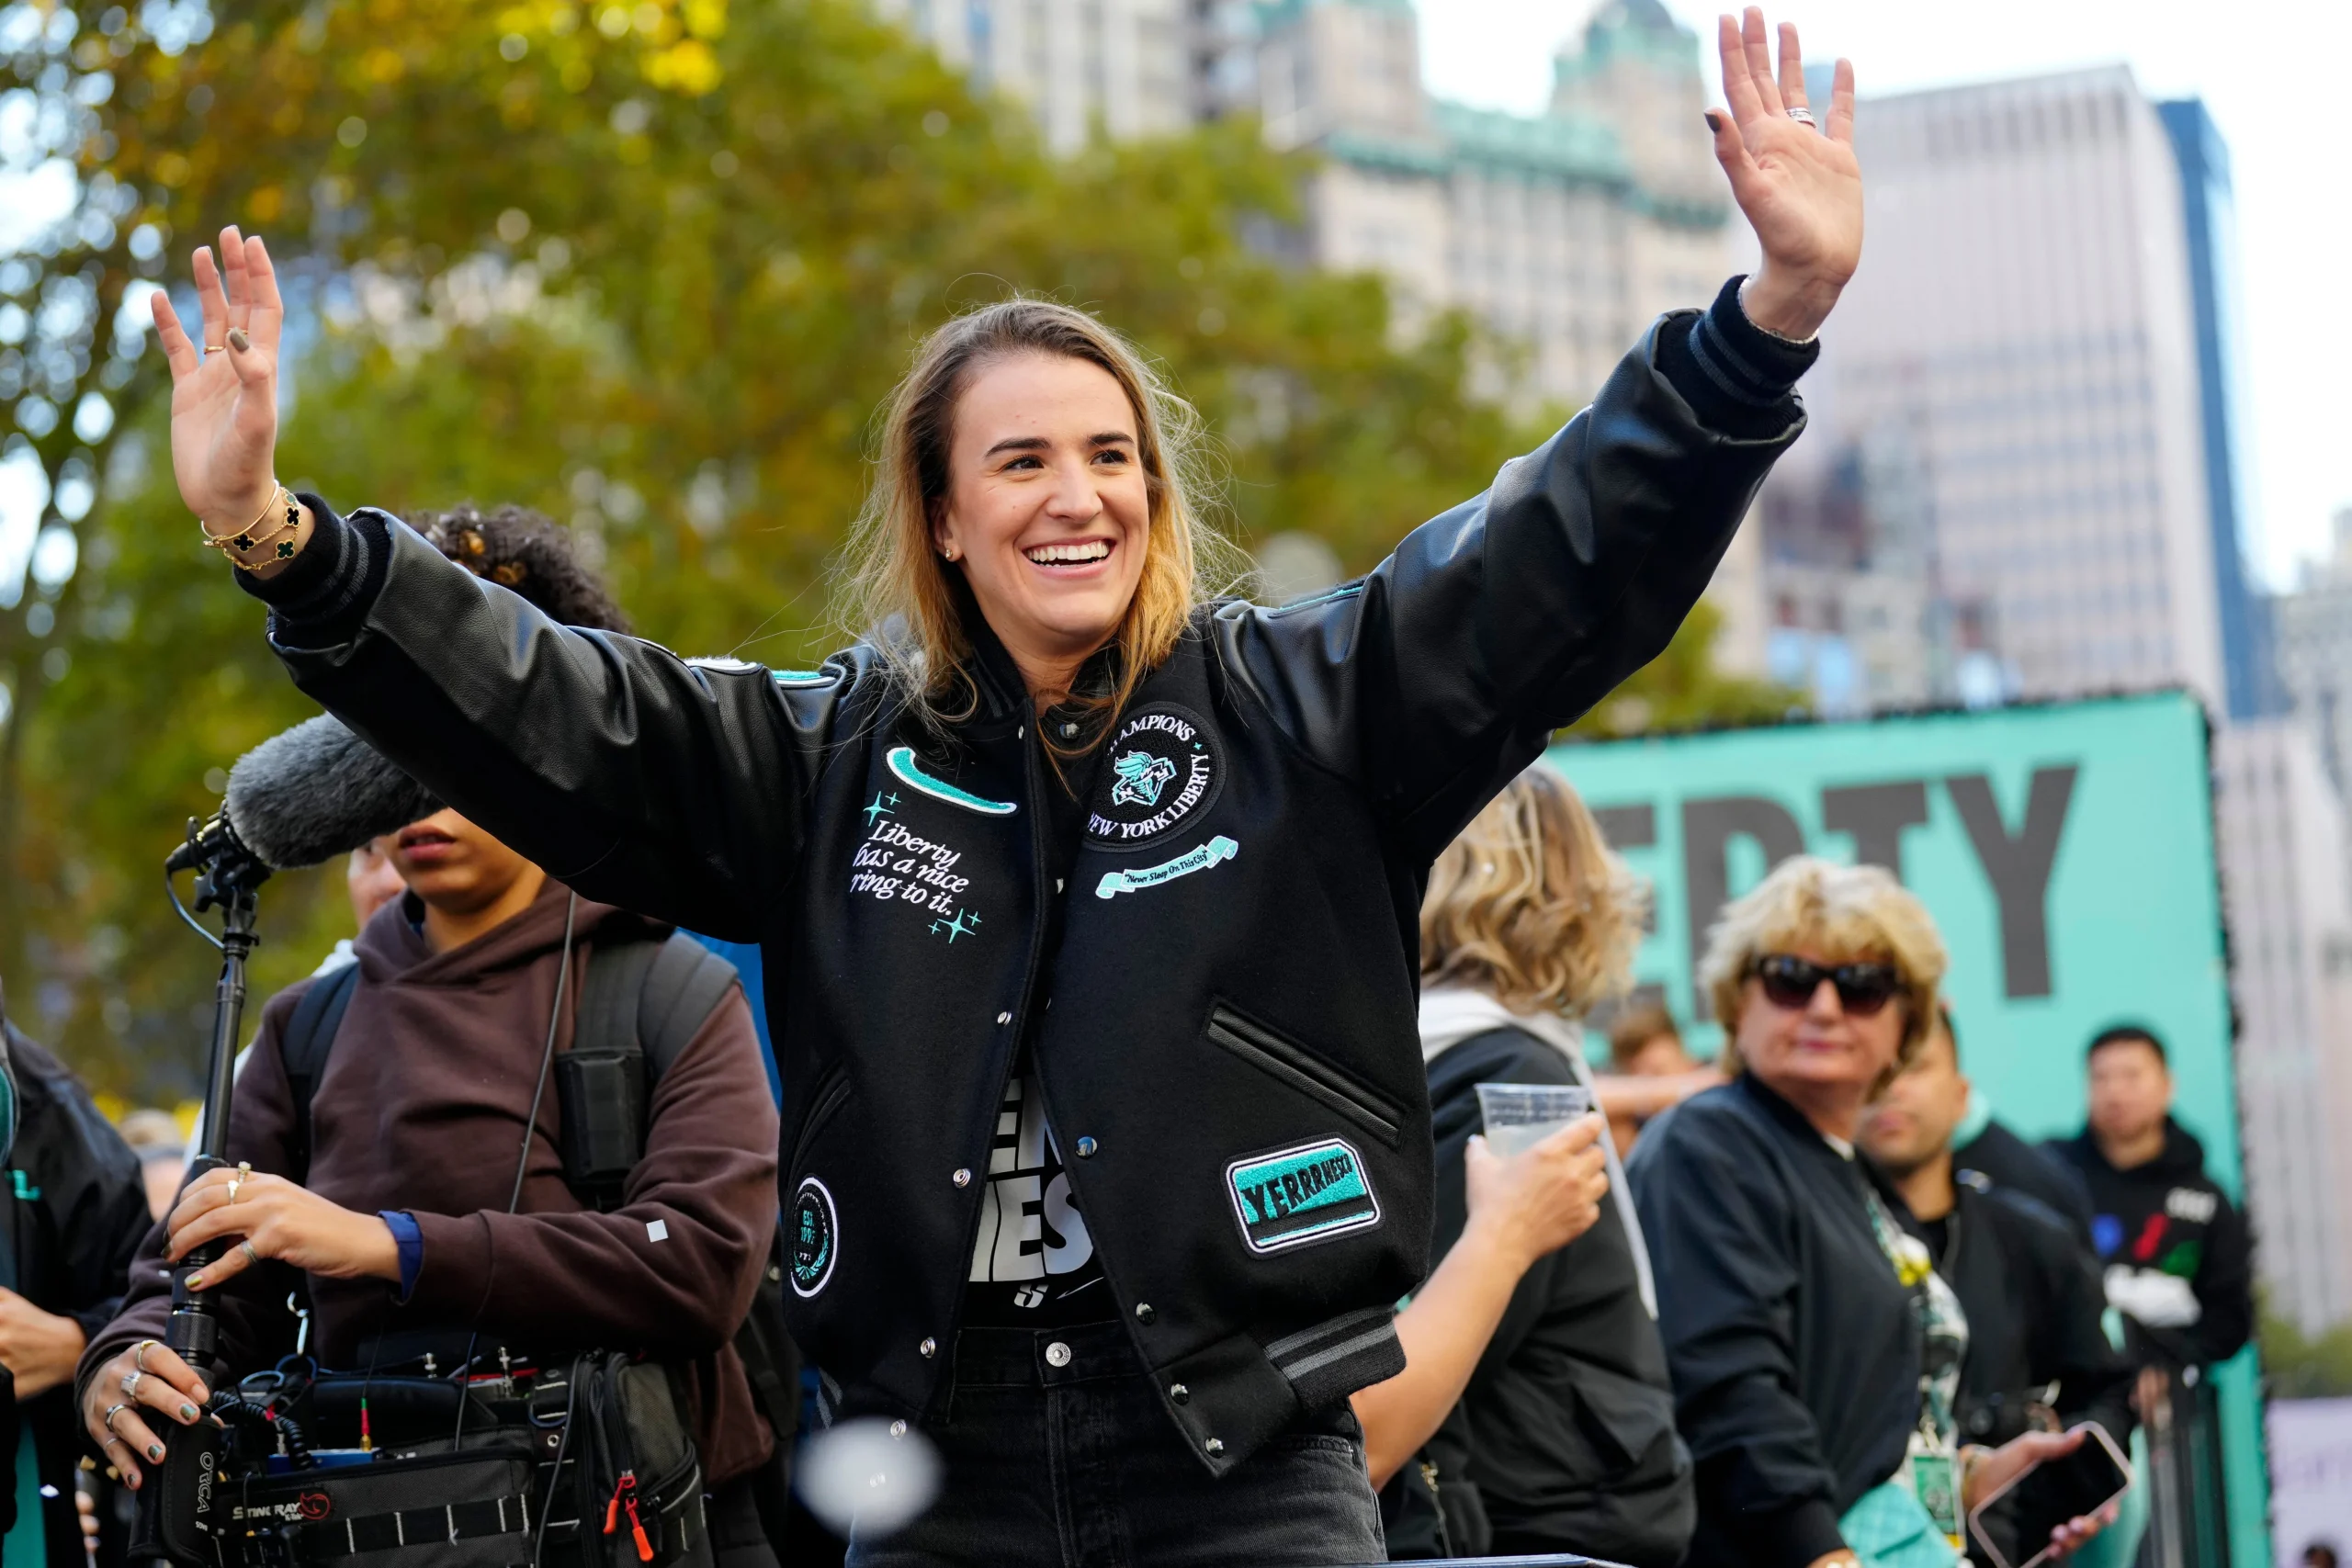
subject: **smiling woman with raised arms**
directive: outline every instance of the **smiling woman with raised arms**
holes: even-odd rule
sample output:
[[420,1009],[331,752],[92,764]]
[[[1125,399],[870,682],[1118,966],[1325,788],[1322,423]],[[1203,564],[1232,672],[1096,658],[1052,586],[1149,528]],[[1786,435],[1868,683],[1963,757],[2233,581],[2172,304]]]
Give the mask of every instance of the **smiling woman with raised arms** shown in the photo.
[[1782,28],[1777,78],[1761,13],[1721,30],[1732,112],[1714,114],[1718,153],[1765,258],[1755,276],[1652,326],[1582,415],[1354,583],[1279,610],[1209,597],[1188,470],[1191,413],[1110,328],[1066,306],[1014,299],[950,321],[925,342],[895,397],[847,584],[866,638],[807,672],[684,660],[630,637],[566,629],[448,562],[391,516],[287,495],[274,479],[279,298],[260,241],[224,233],[221,272],[197,257],[207,355],[157,306],[175,378],[173,451],[182,494],[271,611],[270,638],[300,685],[458,808],[587,897],[762,945],[786,1095],[779,1185],[792,1252],[790,1326],[825,1382],[827,1413],[924,1428],[946,1459],[940,1501],[900,1535],[853,1541],[853,1562],[1338,1563],[1384,1555],[1348,1394],[1400,1369],[1391,1308],[1428,1270],[1431,1143],[1415,1011],[1417,908],[1431,859],[1548,739],[1663,649],[1702,590],[1766,471],[1804,424],[1792,387],[1861,247],[1850,69],[1814,127],[1792,29]]

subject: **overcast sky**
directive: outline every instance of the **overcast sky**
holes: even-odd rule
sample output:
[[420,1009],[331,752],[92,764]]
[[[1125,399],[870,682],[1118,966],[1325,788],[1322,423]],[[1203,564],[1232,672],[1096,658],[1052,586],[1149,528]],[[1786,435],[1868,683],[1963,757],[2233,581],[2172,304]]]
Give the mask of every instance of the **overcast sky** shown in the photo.
[[[2251,400],[2246,437],[2260,570],[2277,585],[2288,584],[2296,558],[2323,552],[2331,512],[2352,503],[2352,97],[2345,92],[2345,68],[2352,60],[2352,0],[2241,0],[2228,6],[2182,0],[1975,0],[1966,6],[1914,0],[1793,0],[1784,15],[1803,27],[1808,60],[1845,54],[1855,62],[1862,95],[2125,61],[2153,96],[2202,96],[2233,151],[2245,285]],[[1497,107],[1532,111],[1548,96],[1551,52],[1595,7],[1589,0],[1425,0],[1419,6],[1428,85],[1437,95]],[[1711,84],[1714,7],[1667,0],[1668,8],[1701,31]]]

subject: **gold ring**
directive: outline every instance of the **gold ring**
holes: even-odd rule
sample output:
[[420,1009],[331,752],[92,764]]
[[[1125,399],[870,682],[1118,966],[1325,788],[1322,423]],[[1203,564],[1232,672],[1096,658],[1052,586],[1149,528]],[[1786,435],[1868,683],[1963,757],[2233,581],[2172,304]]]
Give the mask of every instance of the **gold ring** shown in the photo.
[[232,1205],[239,1201],[239,1194],[243,1180],[242,1177],[233,1177],[226,1183],[226,1203]]
[[134,1365],[141,1373],[146,1371],[143,1363],[145,1355],[150,1348],[157,1348],[160,1343],[151,1338],[141,1340],[134,1348]]
[[225,352],[225,345],[208,344],[203,345],[204,352],[208,354],[214,353]]

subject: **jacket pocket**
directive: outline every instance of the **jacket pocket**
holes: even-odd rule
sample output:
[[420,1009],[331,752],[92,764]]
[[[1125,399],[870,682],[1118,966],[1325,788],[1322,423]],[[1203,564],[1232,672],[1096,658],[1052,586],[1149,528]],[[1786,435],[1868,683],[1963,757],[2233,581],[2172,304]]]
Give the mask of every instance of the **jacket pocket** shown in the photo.
[[1214,1005],[1205,1034],[1209,1042],[1341,1114],[1393,1148],[1400,1146],[1404,1110],[1376,1089],[1223,1003]]
[[786,1179],[797,1178],[801,1172],[803,1163],[816,1139],[848,1098],[851,1087],[845,1066],[838,1064],[820,1079],[820,1086],[795,1141],[791,1159],[783,1170]]

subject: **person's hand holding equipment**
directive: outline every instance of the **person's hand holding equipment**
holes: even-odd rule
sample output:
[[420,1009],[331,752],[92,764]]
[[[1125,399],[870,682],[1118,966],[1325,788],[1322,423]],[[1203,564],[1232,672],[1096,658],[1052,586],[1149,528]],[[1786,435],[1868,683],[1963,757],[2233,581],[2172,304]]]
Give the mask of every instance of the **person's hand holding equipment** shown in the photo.
[[240,566],[266,577],[281,568],[306,543],[312,524],[307,511],[278,485],[273,464],[277,422],[276,377],[284,311],[267,251],[259,237],[246,238],[233,225],[221,231],[219,263],[209,247],[194,254],[194,275],[202,314],[202,351],[191,341],[163,289],[153,295],[153,320],[173,376],[172,444],[175,475],[184,501],[203,523],[206,537]]
[[1495,1153],[1482,1135],[1473,1135],[1464,1151],[1468,1221],[1464,1231],[1482,1231],[1524,1271],[1533,1261],[1571,1243],[1595,1224],[1609,1187],[1604,1155],[1600,1141],[1607,1126],[1601,1115],[1589,1112],[1518,1155],[1507,1158]]
[[180,1426],[192,1426],[200,1419],[210,1391],[181,1358],[157,1341],[147,1338],[106,1361],[91,1378],[85,1390],[82,1411],[89,1436],[133,1491],[141,1484],[142,1473],[138,1461],[161,1462],[166,1450],[147,1417],[153,1412]]
[[348,1211],[288,1180],[241,1168],[211,1169],[188,1185],[167,1219],[167,1258],[175,1262],[200,1244],[226,1235],[242,1238],[215,1262],[187,1280],[190,1290],[211,1290],[265,1258],[275,1258],[310,1273],[338,1279],[374,1277],[396,1282],[401,1279],[397,1243],[389,1225],[379,1215]]
[[1815,335],[1859,265],[1863,231],[1863,186],[1852,143],[1855,96],[1852,64],[1842,59],[1836,63],[1830,102],[1819,121],[1807,99],[1797,28],[1784,22],[1779,28],[1780,58],[1776,79],[1764,14],[1751,6],[1739,23],[1726,14],[1719,20],[1719,48],[1729,113],[1711,109],[1706,116],[1736,199],[1758,239],[1764,260],[1743,291],[1742,303],[1754,324],[1782,337],[1802,341]]

